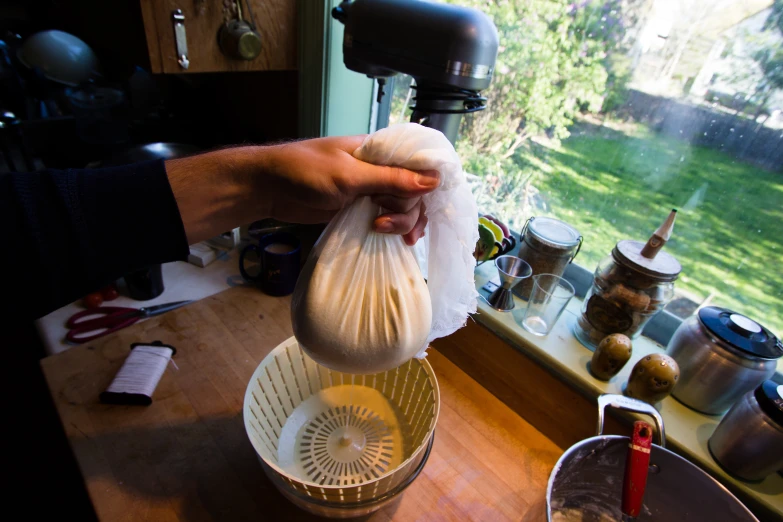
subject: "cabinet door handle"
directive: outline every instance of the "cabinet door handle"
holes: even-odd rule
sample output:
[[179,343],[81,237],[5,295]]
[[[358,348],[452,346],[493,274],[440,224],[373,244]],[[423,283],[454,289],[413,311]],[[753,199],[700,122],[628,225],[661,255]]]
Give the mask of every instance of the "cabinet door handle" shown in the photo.
[[187,43],[186,31],[184,23],[185,17],[181,9],[176,9],[172,14],[175,36],[177,56],[177,61],[181,68],[187,70],[189,66]]

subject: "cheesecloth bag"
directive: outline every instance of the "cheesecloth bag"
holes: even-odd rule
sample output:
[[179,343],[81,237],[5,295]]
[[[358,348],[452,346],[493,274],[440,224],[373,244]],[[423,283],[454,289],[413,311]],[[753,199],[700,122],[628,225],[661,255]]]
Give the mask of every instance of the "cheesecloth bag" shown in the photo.
[[430,341],[452,333],[466,324],[468,314],[477,311],[473,251],[478,238],[478,211],[459,159],[452,145],[441,132],[411,122],[382,129],[369,136],[353,154],[357,159],[374,164],[398,166],[413,170],[438,170],[441,182],[440,187],[423,197],[429,224],[415,248],[407,246],[400,235],[379,234],[372,231],[372,221],[384,211],[368,197],[361,197],[340,212],[328,225],[312,251],[298,279],[292,300],[292,318],[294,334],[303,350],[318,363],[335,370],[350,373],[374,373],[389,370],[415,357],[423,358]]

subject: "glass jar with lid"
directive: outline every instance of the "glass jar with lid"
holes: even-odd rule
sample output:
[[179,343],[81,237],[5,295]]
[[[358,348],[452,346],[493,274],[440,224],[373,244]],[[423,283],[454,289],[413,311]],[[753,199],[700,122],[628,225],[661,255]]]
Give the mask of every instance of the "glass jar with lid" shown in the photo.
[[644,257],[641,253],[646,243],[630,240],[623,240],[617,243],[610,256],[600,262],[595,272],[592,286],[584,300],[582,311],[574,330],[577,339],[589,348],[594,349],[605,336],[615,333],[621,333],[633,339],[639,336],[647,322],[668,304],[674,295],[674,282],[683,268],[673,256],[665,252],[660,252],[653,258]]
[[[582,237],[577,230],[567,223],[553,218],[543,217],[530,217],[526,223],[520,235],[520,247],[518,256],[529,264],[532,269],[532,275],[545,274],[553,274],[557,276],[562,276],[568,266],[579,252],[582,242]],[[533,285],[533,278],[529,277],[518,284],[513,289],[514,294],[524,299],[528,299]]]

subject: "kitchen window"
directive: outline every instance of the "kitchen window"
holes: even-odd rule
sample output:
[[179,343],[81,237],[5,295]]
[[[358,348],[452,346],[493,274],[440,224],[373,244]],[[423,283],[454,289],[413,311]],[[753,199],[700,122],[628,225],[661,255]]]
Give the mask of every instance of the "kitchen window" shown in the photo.
[[[645,241],[674,207],[680,210],[672,238],[665,248],[684,265],[674,298],[666,310],[682,319],[707,304],[727,307],[753,318],[780,336],[783,332],[783,272],[777,268],[783,250],[783,0],[582,0],[451,0],[457,4],[479,8],[493,18],[500,35],[500,50],[492,86],[481,94],[488,98],[487,110],[464,117],[457,146],[467,172],[474,174],[480,211],[493,214],[519,231],[530,216],[552,216],[573,225],[585,238],[577,263],[591,272],[621,238]],[[408,121],[411,98],[410,77],[395,78],[388,122]]]

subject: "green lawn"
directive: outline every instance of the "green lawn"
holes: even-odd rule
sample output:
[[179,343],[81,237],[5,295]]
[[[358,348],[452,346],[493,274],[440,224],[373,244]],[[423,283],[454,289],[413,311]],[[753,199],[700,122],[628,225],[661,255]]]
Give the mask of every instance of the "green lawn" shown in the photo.
[[584,247],[576,261],[592,270],[599,260],[608,254],[619,239],[630,238],[645,241],[673,207],[679,210],[673,237],[665,248],[681,262],[684,270],[676,286],[703,300],[714,293],[712,304],[731,308],[756,319],[777,334],[783,334],[783,175],[735,161],[727,154],[659,136],[642,126],[631,127],[624,132],[581,123],[572,130],[572,136],[559,146],[531,143],[519,150],[514,160],[520,171],[537,172],[533,184],[539,190],[537,215],[550,215],[569,222],[584,235]]

